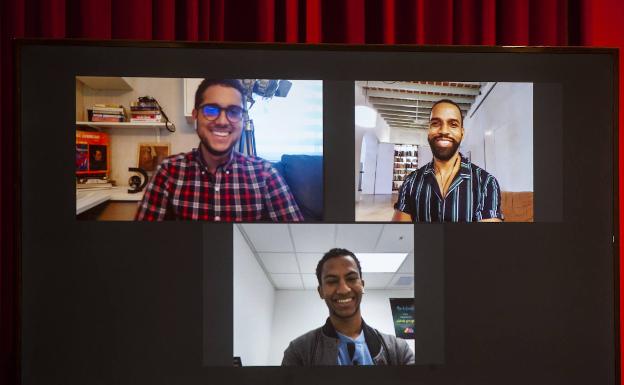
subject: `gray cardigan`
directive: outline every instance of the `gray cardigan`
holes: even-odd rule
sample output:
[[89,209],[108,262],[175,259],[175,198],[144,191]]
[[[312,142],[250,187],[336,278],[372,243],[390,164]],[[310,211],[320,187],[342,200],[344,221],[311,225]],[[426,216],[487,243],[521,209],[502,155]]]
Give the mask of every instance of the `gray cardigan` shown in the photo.
[[[313,330],[293,340],[285,351],[281,366],[290,366],[337,365],[339,339],[333,326],[328,318],[324,326]],[[416,358],[405,340],[394,336],[382,333],[362,322],[362,326],[366,343],[373,359],[375,365],[405,365],[414,364]]]

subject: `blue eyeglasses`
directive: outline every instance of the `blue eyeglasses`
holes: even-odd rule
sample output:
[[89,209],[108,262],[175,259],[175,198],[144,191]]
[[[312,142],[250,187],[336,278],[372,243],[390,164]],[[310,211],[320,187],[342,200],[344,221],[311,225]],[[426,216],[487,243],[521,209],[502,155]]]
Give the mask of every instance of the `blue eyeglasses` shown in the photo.
[[225,108],[215,104],[204,104],[199,107],[199,109],[205,118],[211,121],[215,120],[221,115],[221,111],[225,111],[226,119],[231,123],[236,123],[241,121],[243,116],[243,109],[238,106],[229,106]]

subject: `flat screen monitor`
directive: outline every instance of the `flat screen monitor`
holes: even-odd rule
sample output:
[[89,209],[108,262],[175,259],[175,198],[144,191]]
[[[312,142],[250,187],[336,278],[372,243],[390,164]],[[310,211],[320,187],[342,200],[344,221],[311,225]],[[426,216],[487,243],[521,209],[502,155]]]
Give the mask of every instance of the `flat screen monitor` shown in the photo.
[[[21,299],[20,368],[22,384],[55,383],[168,383],[375,384],[382,383],[473,384],[617,384],[620,370],[618,285],[617,52],[611,49],[561,48],[237,44],[48,40],[24,40],[17,42]],[[76,182],[86,175],[101,185],[80,189]],[[250,182],[240,167],[247,167],[262,178]],[[362,337],[369,353],[348,347]],[[358,325],[350,341],[344,325]],[[107,142],[80,142],[86,134]],[[321,348],[310,342],[313,335],[325,341]],[[99,145],[106,163],[95,158]],[[317,357],[313,345],[325,353]]]

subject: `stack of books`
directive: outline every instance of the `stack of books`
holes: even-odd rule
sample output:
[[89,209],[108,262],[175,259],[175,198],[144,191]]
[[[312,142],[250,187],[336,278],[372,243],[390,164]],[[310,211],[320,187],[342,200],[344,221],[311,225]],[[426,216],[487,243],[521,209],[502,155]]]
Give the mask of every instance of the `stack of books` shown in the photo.
[[89,117],[89,121],[96,122],[121,122],[125,121],[125,111],[123,105],[111,104],[94,104],[88,113]]
[[156,101],[135,101],[137,102],[132,102],[130,108],[131,112],[130,119],[131,122],[145,122],[143,123],[151,122],[158,123],[162,121],[162,116],[161,111]]

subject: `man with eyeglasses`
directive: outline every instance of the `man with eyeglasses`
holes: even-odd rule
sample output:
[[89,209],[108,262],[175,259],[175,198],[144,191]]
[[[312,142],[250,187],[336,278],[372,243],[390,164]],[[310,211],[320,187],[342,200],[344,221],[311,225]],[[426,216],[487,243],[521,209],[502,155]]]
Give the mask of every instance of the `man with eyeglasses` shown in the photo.
[[196,92],[194,108],[192,113],[200,141],[199,148],[165,159],[157,169],[147,188],[136,216],[136,220],[157,221],[168,219],[218,221],[299,221],[303,219],[298,207],[286,183],[269,162],[259,158],[246,156],[233,150],[241,135],[243,127],[245,90],[237,79],[221,79],[215,80],[203,79]]
[[407,365],[416,363],[414,354],[405,340],[379,331],[365,323],[360,312],[360,305],[364,291],[360,261],[349,249],[335,248],[328,251],[317,264],[316,274],[319,285],[317,289],[320,297],[325,301],[329,311],[329,317],[324,326],[306,333],[292,341],[284,353],[282,366],[304,366],[327,365],[354,366],[371,365]]
[[481,168],[472,163],[457,150],[464,136],[463,118],[460,107],[450,99],[442,99],[432,105],[428,133],[428,141],[433,154],[433,161],[408,175],[401,186],[392,221],[435,222],[501,222],[504,218],[501,209],[501,192],[496,178]]

